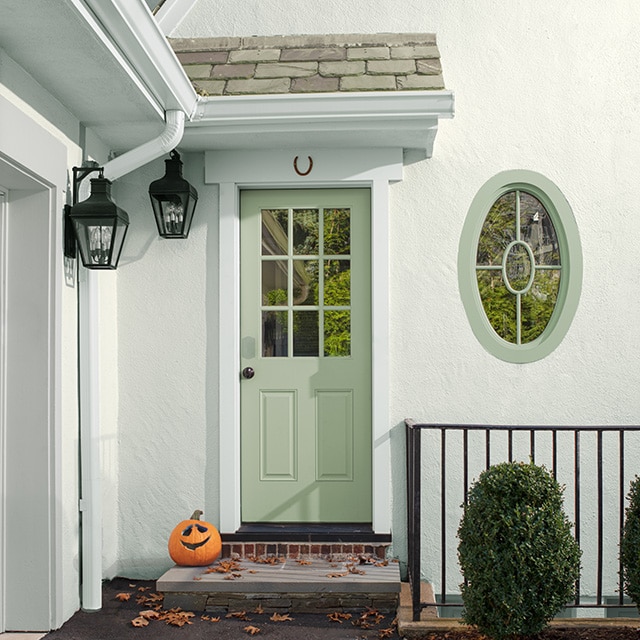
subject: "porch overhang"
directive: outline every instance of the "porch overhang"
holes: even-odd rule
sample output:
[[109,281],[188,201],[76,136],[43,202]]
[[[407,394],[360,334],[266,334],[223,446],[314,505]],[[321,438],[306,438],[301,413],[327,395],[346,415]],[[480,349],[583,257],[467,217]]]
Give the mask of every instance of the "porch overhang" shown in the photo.
[[418,149],[427,157],[431,157],[440,118],[452,118],[454,114],[454,97],[452,91],[438,91],[329,93],[228,96],[200,98],[195,114],[187,125],[181,148],[188,150],[327,148],[389,148]]

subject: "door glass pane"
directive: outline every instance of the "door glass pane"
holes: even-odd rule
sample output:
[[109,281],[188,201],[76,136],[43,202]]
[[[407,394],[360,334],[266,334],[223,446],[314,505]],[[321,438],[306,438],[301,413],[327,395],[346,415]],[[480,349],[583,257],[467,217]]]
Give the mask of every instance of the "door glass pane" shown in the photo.
[[294,255],[317,255],[319,252],[319,213],[317,209],[293,209],[293,251]]
[[262,353],[263,357],[286,357],[288,353],[287,311],[262,311]]
[[284,209],[264,209],[261,211],[262,221],[262,255],[288,255],[288,210]]
[[351,260],[324,260],[324,306],[344,306],[350,304],[351,264]]
[[283,260],[264,260],[262,263],[262,305],[267,306],[279,306],[287,304],[287,291],[288,287],[287,266],[287,261]]
[[333,209],[324,209],[324,255],[344,255],[350,253],[350,242],[351,238],[350,219],[350,209],[347,208]]
[[319,260],[295,260],[293,263],[293,305],[318,305],[318,290]]
[[293,356],[306,356],[319,357],[319,329],[318,325],[319,319],[319,315],[318,311],[293,311],[293,328],[294,332],[293,339]]
[[324,315],[324,355],[328,357],[346,357],[351,355],[350,349],[351,337],[351,312],[346,310],[338,311],[326,311]]

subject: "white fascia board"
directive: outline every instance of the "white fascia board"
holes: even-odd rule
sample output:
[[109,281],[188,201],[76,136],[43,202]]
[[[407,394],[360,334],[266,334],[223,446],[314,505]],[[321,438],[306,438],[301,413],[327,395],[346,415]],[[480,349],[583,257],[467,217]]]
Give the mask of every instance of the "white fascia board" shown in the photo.
[[189,146],[198,142],[211,144],[233,135],[234,144],[241,148],[256,142],[264,134],[262,145],[271,145],[275,134],[286,145],[296,145],[308,135],[308,142],[317,144],[322,135],[344,135],[343,146],[372,146],[372,136],[383,141],[384,146],[400,146],[425,149],[430,157],[439,118],[453,118],[454,106],[453,93],[448,91],[414,91],[410,92],[364,92],[320,94],[288,94],[210,97],[201,99],[194,117],[187,127],[185,141]]
[[266,124],[306,121],[339,121],[400,119],[433,117],[442,118],[453,118],[453,93],[449,91],[388,92],[367,92],[312,94],[286,94],[210,97],[200,100],[193,122],[197,126],[205,126],[249,123],[254,125],[262,122]]
[[70,0],[75,4],[83,3],[95,17],[102,29],[123,54],[136,73],[164,110],[182,110],[189,119],[194,114],[198,98],[178,59],[145,3],[141,0]]

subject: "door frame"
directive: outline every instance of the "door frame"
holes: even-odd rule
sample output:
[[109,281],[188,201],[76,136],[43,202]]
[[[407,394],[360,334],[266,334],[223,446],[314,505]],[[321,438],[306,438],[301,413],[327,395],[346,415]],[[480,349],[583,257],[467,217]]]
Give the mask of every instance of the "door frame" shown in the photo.
[[[0,574],[0,596],[5,598],[0,633],[6,628],[48,631],[59,627],[72,613],[64,588],[72,564],[65,535],[69,526],[69,500],[63,496],[62,478],[62,288],[64,281],[62,242],[62,213],[67,177],[68,156],[66,147],[26,105],[12,101],[0,93],[0,120],[2,124],[0,158],[0,182],[7,194],[3,220],[3,242],[11,242],[15,220],[22,215],[38,216],[37,228],[48,250],[40,262],[45,265],[46,273],[37,272],[47,282],[47,289],[32,300],[45,325],[42,340],[47,366],[41,374],[45,380],[33,402],[47,414],[36,434],[31,434],[27,446],[15,447],[16,436],[21,437],[21,430],[7,421],[8,379],[13,376],[12,366],[6,345],[0,356],[0,366],[4,369],[1,383],[4,403],[0,417],[0,473],[0,540],[4,553]],[[28,567],[12,565],[11,558],[28,552],[29,539],[17,533],[11,523],[23,521],[33,504],[34,495],[44,506],[33,526],[46,533],[40,555],[44,560],[33,563]],[[7,267],[8,251],[0,252],[4,261],[0,270],[4,319],[14,316],[8,298],[11,281]],[[9,581],[15,591],[14,600],[20,600],[20,607],[11,607],[6,597]],[[13,546],[12,557],[6,550],[10,536],[21,543]],[[30,599],[34,584],[38,586],[37,598]],[[25,252],[24,262],[28,260],[28,247],[22,246]],[[13,473],[6,467],[9,459],[13,464]],[[23,585],[25,590],[15,590],[15,584]],[[29,475],[30,483],[24,481],[25,474]],[[28,378],[23,370],[20,376]]]
[[219,393],[219,444],[218,448],[219,496],[207,496],[209,512],[214,512],[219,504],[219,526],[222,533],[234,533],[241,526],[240,494],[240,190],[245,189],[337,188],[363,187],[371,189],[371,226],[372,402],[372,526],[375,533],[391,533],[390,425],[389,420],[389,185],[402,180],[403,154],[400,148],[365,148],[361,149],[307,149],[303,150],[209,151],[205,153],[205,184],[219,184],[218,269],[218,299],[225,302],[218,307]]

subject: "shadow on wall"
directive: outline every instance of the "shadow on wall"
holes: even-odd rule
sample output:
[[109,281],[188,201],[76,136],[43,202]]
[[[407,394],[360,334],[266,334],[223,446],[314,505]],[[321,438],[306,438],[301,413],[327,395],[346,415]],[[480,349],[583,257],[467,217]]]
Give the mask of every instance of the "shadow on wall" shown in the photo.
[[406,580],[408,551],[407,542],[407,503],[406,448],[405,427],[404,421],[395,425],[390,431],[391,463],[391,493],[392,505],[391,509],[392,523],[392,540],[391,555],[399,559],[400,568],[402,579]]

